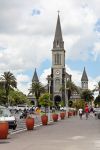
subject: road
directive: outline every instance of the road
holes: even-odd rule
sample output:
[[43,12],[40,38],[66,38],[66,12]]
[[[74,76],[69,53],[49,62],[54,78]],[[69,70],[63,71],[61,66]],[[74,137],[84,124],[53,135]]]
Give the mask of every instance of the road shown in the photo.
[[41,126],[36,128],[32,131],[29,132],[27,131],[22,132],[17,134],[9,135],[7,140],[4,140],[0,141],[0,149],[7,150],[31,150],[35,149],[36,150],[40,150],[38,149],[45,150],[100,150],[100,119],[96,119],[91,115],[87,121],[84,116],[82,120],[80,120],[78,116],[76,117],[67,118],[64,120],[59,120],[58,122],[52,123],[46,126]]
[[[11,134],[22,131],[22,130],[26,130],[26,128],[25,119],[21,119],[20,120],[19,115],[15,115],[17,122],[17,126],[16,130],[11,129],[9,130],[9,134]],[[41,124],[41,120],[40,115],[33,115],[33,117],[35,121],[35,126]]]

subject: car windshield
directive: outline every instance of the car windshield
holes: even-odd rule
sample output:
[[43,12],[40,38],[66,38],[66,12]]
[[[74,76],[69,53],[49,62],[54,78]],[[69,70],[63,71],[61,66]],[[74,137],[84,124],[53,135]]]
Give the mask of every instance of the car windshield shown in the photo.
[[3,117],[7,117],[11,116],[11,115],[10,111],[6,108],[0,108],[0,117],[5,116]]

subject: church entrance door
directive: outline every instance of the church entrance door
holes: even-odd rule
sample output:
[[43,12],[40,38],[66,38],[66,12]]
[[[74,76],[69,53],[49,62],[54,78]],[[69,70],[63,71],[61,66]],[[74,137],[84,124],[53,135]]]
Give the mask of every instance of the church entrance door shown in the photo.
[[61,101],[61,97],[58,95],[57,94],[54,98],[54,103],[57,109],[60,109],[59,105]]

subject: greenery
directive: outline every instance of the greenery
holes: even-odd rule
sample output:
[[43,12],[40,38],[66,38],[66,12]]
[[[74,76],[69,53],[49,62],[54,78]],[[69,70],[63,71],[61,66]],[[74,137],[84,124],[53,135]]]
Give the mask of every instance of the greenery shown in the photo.
[[26,95],[19,91],[12,91],[14,90],[10,91],[10,96],[9,97],[11,106],[12,105],[23,104],[28,103],[26,104],[30,104],[28,99]]
[[36,102],[37,104],[35,105],[39,106],[39,98],[41,95],[41,94],[45,92],[45,89],[43,85],[39,82],[33,82],[32,85],[30,92],[30,93],[35,94]]
[[73,106],[73,101],[71,100],[68,101],[68,106],[71,107]]
[[39,99],[39,104],[45,108],[45,115],[46,113],[46,108],[48,108],[48,107],[53,105],[53,103],[50,99],[50,94],[48,93],[46,93],[42,95]]
[[94,103],[96,107],[98,105],[100,108],[100,95],[98,95],[95,100]]
[[84,110],[85,105],[85,101],[82,99],[76,99],[78,100],[74,100],[73,103],[72,107],[76,108],[78,111],[79,108],[83,108]]
[[[16,90],[16,91],[12,89],[11,89],[9,93],[9,101],[10,105],[14,106],[15,105],[26,103],[29,105],[30,105],[30,101],[28,100],[27,96],[20,91]],[[6,97],[4,89],[0,89],[0,105],[6,105]]]
[[72,93],[76,91],[78,94],[78,91],[79,93],[78,88],[72,81],[68,80],[66,83],[66,87],[68,90],[68,100],[69,100],[72,94]]
[[59,106],[64,107],[64,103],[63,99],[60,103],[59,101]]
[[85,102],[91,102],[93,99],[93,92],[92,91],[87,89],[88,90],[83,90],[81,94],[81,98],[85,100]]
[[4,72],[4,73],[1,77],[1,82],[0,83],[2,88],[4,88],[5,92],[6,100],[6,104],[7,102],[9,106],[9,93],[11,89],[16,88],[17,88],[17,84],[15,76],[10,72]]

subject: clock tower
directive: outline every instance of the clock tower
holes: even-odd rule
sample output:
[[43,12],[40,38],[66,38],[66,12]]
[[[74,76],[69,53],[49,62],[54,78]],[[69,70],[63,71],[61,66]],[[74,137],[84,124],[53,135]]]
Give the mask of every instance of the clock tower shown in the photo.
[[52,95],[52,99],[54,103],[54,105],[56,105],[60,102],[62,101],[65,106],[67,105],[67,99],[66,86],[66,82],[69,78],[71,81],[71,74],[70,76],[67,72],[66,74],[65,63],[65,56],[64,41],[63,41],[61,28],[60,21],[60,17],[58,12],[58,14],[57,23],[55,33],[54,42],[53,40],[52,56],[52,61],[51,74],[52,75],[48,76],[50,80],[47,81],[50,82],[50,94]]

